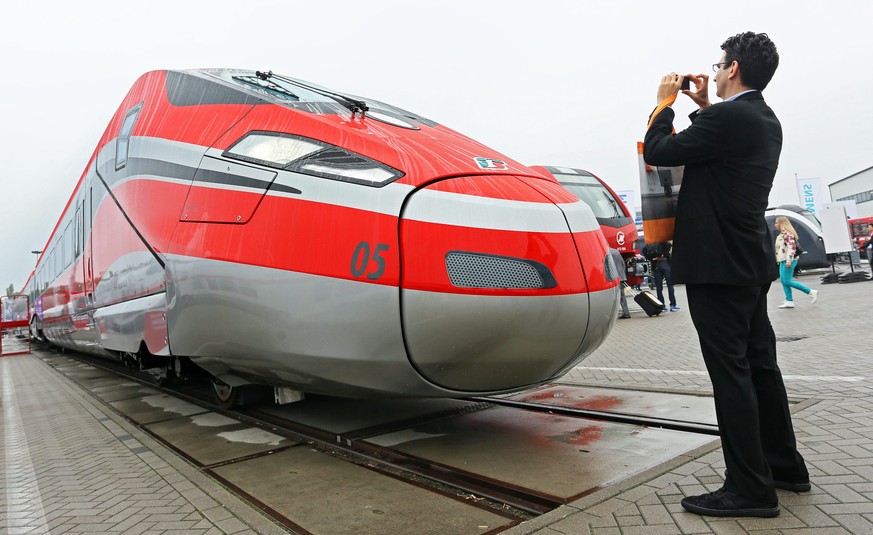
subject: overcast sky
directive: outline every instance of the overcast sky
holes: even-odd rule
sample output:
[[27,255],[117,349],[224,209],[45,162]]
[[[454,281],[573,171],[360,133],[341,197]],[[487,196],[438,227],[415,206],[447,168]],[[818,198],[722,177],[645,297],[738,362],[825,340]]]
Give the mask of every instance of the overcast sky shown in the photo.
[[[794,177],[822,177],[826,185],[873,165],[873,107],[870,102],[873,74],[870,39],[873,2],[855,0],[768,2],[762,0],[713,3],[632,1],[607,2],[556,0],[439,0],[229,1],[189,2],[177,0],[65,2],[6,2],[0,23],[0,85],[3,215],[0,224],[0,285],[21,288],[37,259],[30,251],[42,248],[108,121],[135,80],[148,70],[223,67],[269,70],[403,107],[457,130],[525,164],[586,168],[619,190],[638,189],[636,142],[641,139],[661,75],[670,72],[710,73],[725,38],[741,31],[767,32],[778,47],[782,62],[764,97],[783,122],[784,146],[770,204],[798,203]],[[677,102],[677,131],[686,127],[693,104],[682,95]],[[709,94],[716,103],[714,83]]]

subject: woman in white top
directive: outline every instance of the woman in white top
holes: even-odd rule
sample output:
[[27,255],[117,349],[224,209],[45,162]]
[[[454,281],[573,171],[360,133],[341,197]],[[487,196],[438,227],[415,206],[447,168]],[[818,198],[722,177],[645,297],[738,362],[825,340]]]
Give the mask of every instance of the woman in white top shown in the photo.
[[780,280],[782,284],[786,299],[778,308],[794,308],[792,288],[799,290],[809,295],[812,303],[816,302],[818,290],[813,290],[798,282],[793,280],[793,274],[796,267],[797,233],[788,219],[782,215],[776,218],[774,226],[781,233],[776,237],[775,245],[776,259],[779,264]]

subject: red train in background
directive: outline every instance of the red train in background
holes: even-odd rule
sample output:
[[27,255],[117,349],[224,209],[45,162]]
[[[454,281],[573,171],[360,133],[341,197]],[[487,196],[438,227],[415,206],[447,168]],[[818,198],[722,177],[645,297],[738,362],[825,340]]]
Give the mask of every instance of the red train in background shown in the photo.
[[607,337],[616,316],[618,283],[600,227],[590,208],[547,177],[431,120],[384,103],[337,92],[270,72],[211,69],[148,72],[136,82],[110,121],[54,229],[25,289],[35,303],[30,330],[53,344],[116,359],[150,372],[157,381],[169,380],[195,365],[210,374],[218,401],[228,405],[239,402],[253,385],[269,385],[279,393],[292,390],[347,396],[415,396],[448,397],[519,390],[557,378],[589,354]]
[[535,166],[532,168],[554,178],[560,184],[582,200],[591,208],[610,247],[617,249],[625,261],[627,280],[629,285],[639,287],[651,270],[650,262],[640,255],[644,242],[639,238],[634,216],[611,187],[604,181],[589,171],[573,168],[546,166]]
[[873,229],[873,216],[868,216],[864,217],[854,218],[848,221],[851,231],[852,239],[857,249],[865,244],[870,238],[870,234]]

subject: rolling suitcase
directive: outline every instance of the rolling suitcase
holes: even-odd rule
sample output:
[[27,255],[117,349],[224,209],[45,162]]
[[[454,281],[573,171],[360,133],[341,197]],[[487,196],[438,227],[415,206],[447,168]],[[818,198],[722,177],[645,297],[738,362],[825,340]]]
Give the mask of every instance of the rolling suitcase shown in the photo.
[[637,292],[633,290],[633,288],[625,283],[622,283],[628,287],[634,296],[634,300],[644,311],[649,317],[659,315],[665,306],[653,295],[647,291],[643,291]]

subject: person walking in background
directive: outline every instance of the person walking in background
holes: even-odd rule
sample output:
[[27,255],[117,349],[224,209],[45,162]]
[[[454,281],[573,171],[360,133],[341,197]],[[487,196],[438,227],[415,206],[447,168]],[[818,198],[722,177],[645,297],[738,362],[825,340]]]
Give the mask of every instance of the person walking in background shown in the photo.
[[619,251],[614,248],[609,248],[609,253],[615,266],[619,273],[619,277],[621,281],[620,288],[620,304],[622,312],[618,317],[620,319],[627,319],[631,317],[629,311],[625,293],[625,286],[627,278],[627,271],[625,262]]
[[792,279],[797,263],[797,233],[786,216],[778,216],[773,224],[779,233],[775,242],[776,260],[779,265],[780,280],[785,294],[785,302],[778,307],[779,309],[794,308],[792,288],[799,290],[809,295],[812,304],[816,303],[818,291],[810,288]]
[[860,247],[859,250],[866,250],[867,259],[872,273],[873,273],[873,225],[869,226],[870,234],[865,244]]
[[[767,313],[767,293],[777,274],[770,231],[764,216],[782,148],[782,128],[778,119],[761,94],[778,68],[779,56],[775,45],[765,33],[744,32],[728,38],[721,46],[723,56],[713,65],[717,96],[724,101],[713,105],[708,98],[709,74],[679,76],[673,72],[662,77],[657,93],[658,106],[653,111],[644,141],[644,161],[651,166],[685,166],[677,203],[671,267],[675,281],[685,284],[688,306],[712,385],[726,471],[723,487],[716,491],[682,498],[681,507],[693,513],[716,516],[774,517],[780,513],[776,488],[806,493],[811,487],[805,462],[797,447],[785,386],[777,363],[776,338]],[[691,116],[691,126],[674,134],[672,105],[685,77],[693,81],[693,89],[681,91],[700,107]]]
[[671,256],[671,245],[667,242],[656,242],[658,243],[646,244],[644,247],[642,253],[652,264],[652,269],[654,276],[654,282],[658,300],[665,305],[663,310],[668,310],[667,303],[664,299],[663,292],[663,282],[666,282],[669,300],[669,310],[674,311],[680,310],[675,297],[673,281],[670,264]]

